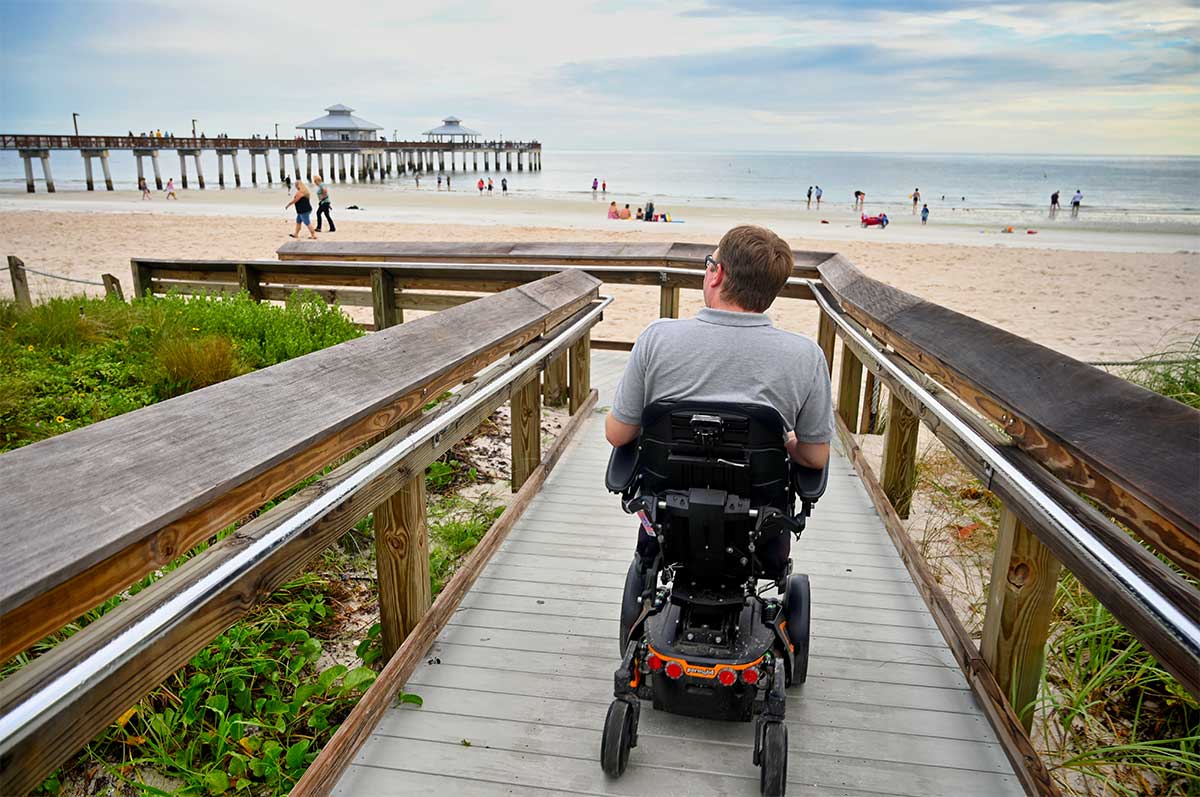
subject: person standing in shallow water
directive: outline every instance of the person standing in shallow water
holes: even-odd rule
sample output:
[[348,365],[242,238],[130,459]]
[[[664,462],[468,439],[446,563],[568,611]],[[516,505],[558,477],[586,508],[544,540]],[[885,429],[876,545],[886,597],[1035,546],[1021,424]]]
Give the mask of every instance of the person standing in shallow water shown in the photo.
[[1059,197],[1060,199],[1060,191],[1056,190],[1050,197],[1050,217],[1053,218],[1055,217],[1060,208]]
[[1083,193],[1078,188],[1071,200],[1071,214],[1072,218],[1077,218],[1079,214]]
[[912,209],[913,215],[916,215],[917,211],[917,207],[920,202],[920,195],[919,188],[914,188],[914,191],[912,195]]
[[594,177],[592,185],[592,190],[594,196],[597,191],[599,183],[598,178]]
[[813,191],[813,187],[809,185],[807,193],[807,201],[806,208],[810,210],[812,205]]
[[319,175],[314,178],[314,182],[317,188],[317,197],[318,201],[316,231],[321,233],[322,229],[322,215],[328,223],[328,231],[332,233],[336,231],[335,225],[330,214],[331,210],[331,198],[328,190],[324,184],[322,179]]
[[508,186],[507,177],[501,179],[501,188],[503,196],[507,196],[508,190]]

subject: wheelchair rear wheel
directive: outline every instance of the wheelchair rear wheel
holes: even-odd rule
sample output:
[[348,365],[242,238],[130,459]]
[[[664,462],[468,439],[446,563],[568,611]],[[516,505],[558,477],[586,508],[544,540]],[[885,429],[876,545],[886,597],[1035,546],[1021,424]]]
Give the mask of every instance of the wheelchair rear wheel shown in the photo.
[[794,648],[793,668],[789,675],[788,686],[805,683],[807,676],[810,628],[811,601],[809,580],[807,574],[795,574],[790,577],[785,602],[785,613],[788,636]]
[[615,778],[620,777],[626,769],[634,735],[636,718],[633,708],[626,700],[616,699],[610,705],[606,718],[602,735],[601,754],[602,770],[609,776]]
[[781,797],[786,793],[788,743],[786,726],[781,722],[771,722],[764,724],[760,768],[760,785],[761,793],[769,797]]

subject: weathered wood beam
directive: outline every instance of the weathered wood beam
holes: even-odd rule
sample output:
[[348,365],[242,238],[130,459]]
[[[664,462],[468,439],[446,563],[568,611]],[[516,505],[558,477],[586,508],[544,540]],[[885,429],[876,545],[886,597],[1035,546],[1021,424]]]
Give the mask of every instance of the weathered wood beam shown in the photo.
[[1049,550],[1017,517],[1007,506],[1002,505],[981,644],[981,654],[996,677],[999,686],[1017,713],[1026,732],[1030,731],[1043,668],[1045,647],[1049,634],[1057,583],[1061,565]]
[[882,482],[885,493],[900,518],[908,518],[916,482],[916,453],[919,425],[918,418],[894,392],[890,397],[883,460],[883,473]]

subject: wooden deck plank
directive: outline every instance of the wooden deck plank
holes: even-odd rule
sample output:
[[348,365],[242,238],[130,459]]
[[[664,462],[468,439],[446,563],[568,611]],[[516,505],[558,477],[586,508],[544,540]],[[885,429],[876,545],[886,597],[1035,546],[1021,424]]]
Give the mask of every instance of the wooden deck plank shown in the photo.
[[[598,762],[599,740],[617,656],[617,606],[637,527],[602,486],[607,450],[598,412],[484,571],[405,688],[423,698],[423,708],[399,707],[388,713],[339,785],[338,794],[400,794],[430,786],[464,793],[549,790],[585,794],[758,794],[758,773],[750,758],[753,736],[747,724],[698,721],[643,708],[639,744],[622,779],[605,779]],[[1022,793],[1012,769],[851,468],[839,458],[832,461],[830,487],[793,552],[797,571],[809,572],[814,597],[809,681],[788,693],[789,794],[1009,795]],[[600,392],[599,406],[606,406],[627,354],[600,350],[593,355],[593,384]]]

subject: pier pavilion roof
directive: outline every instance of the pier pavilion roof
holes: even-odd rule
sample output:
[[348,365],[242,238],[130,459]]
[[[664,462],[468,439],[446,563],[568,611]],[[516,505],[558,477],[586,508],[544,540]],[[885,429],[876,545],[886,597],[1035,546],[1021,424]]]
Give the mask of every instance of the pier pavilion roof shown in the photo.
[[354,109],[338,104],[325,108],[328,115],[297,125],[297,129],[314,130],[373,131],[382,129],[382,127],[373,123],[352,115]]
[[456,138],[468,139],[480,136],[479,132],[462,126],[460,119],[452,116],[443,119],[443,124],[439,127],[425,131],[425,135],[432,141],[438,141]]

